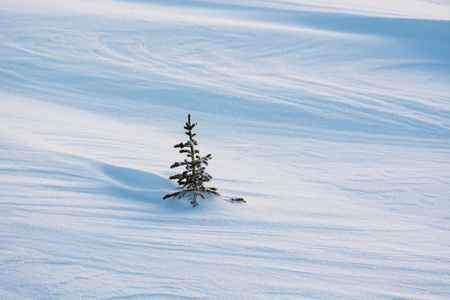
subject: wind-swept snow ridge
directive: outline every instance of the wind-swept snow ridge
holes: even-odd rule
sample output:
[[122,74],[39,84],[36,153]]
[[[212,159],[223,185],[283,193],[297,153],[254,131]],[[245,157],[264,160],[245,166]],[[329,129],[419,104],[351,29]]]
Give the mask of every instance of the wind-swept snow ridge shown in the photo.
[[[450,50],[449,23],[442,21],[377,18],[324,13],[268,12],[255,13],[247,19],[235,12],[218,9],[213,24],[204,19],[209,12],[201,8],[185,9],[141,4],[151,13],[146,20],[132,14],[127,19],[109,24],[111,17],[105,12],[95,17],[83,10],[63,20],[50,17],[45,24],[31,18],[12,17],[3,27],[7,34],[4,39],[5,54],[0,75],[7,91],[21,91],[25,93],[54,94],[61,99],[72,98],[86,106],[105,95],[141,102],[151,98],[153,102],[169,109],[199,107],[196,98],[212,98],[211,112],[245,119],[249,117],[258,122],[264,120],[285,125],[287,119],[292,125],[328,129],[349,130],[364,133],[392,133],[403,136],[424,135],[432,137],[448,135],[448,87],[441,83],[448,80],[447,70]],[[169,10],[191,20],[176,15],[153,19],[151,14],[165,16]],[[244,109],[230,111],[230,106],[246,101]],[[180,101],[176,86],[182,86],[186,91]],[[279,26],[296,28],[301,31],[284,30]],[[238,22],[256,23],[254,27]],[[23,24],[25,29],[17,28],[16,23]],[[265,22],[267,26],[257,26],[258,22]],[[101,30],[91,30],[92,25]]]
[[450,3],[446,0],[441,1],[419,0],[401,0],[395,1],[383,0],[379,1],[363,0],[359,1],[345,0],[339,0],[331,2],[324,0],[271,0],[267,1],[251,0],[247,1],[227,0],[199,0],[198,3],[211,3],[222,4],[225,6],[235,5],[241,7],[247,7],[252,10],[257,9],[265,9],[274,11],[279,10],[287,10],[299,12],[325,12],[341,14],[347,14],[367,16],[403,18],[431,19],[450,20]]
[[[144,298],[295,299],[311,298],[370,299],[383,298],[450,299],[450,214],[450,71],[449,1],[406,0],[390,1],[313,1],[307,0],[227,1],[0,0],[0,299]],[[173,147],[183,136],[179,131],[189,113],[197,120],[202,149],[215,157],[208,168],[220,193],[245,197],[245,206],[211,198],[195,209],[186,201],[160,199],[175,188],[168,178],[172,173],[169,166],[180,157]]]

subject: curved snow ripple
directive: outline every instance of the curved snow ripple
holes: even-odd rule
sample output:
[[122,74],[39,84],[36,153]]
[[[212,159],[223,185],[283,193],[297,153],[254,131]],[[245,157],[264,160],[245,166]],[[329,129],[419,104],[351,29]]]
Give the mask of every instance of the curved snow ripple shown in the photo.
[[115,196],[130,198],[134,200],[138,199],[146,201],[160,201],[164,195],[174,188],[174,185],[167,179],[157,174],[136,169],[116,166],[104,163],[96,163],[95,165],[103,176],[105,176],[108,181],[112,183],[111,189]]
[[[450,29],[449,21],[401,19],[312,12],[301,13],[282,10],[275,13],[264,10],[254,12],[248,22],[265,22],[274,26],[259,27],[230,22],[221,24],[203,23],[201,12],[194,9],[198,15],[185,23],[174,22],[175,17],[170,15],[164,19],[136,16],[127,21],[101,15],[96,18],[79,13],[64,20],[49,18],[42,27],[34,18],[6,17],[3,22],[4,44],[0,75],[6,91],[30,95],[37,93],[49,96],[50,101],[70,101],[71,105],[82,105],[91,109],[113,105],[117,101],[124,101],[131,106],[139,103],[167,108],[187,110],[205,105],[201,99],[210,98],[206,109],[211,114],[262,123],[269,121],[294,132],[299,127],[311,131],[319,129],[359,134],[387,134],[399,137],[417,136],[439,138],[450,135],[448,96],[448,67],[450,63],[450,40],[447,33]],[[148,6],[153,13],[168,11],[164,6]],[[228,19],[238,21],[243,17],[228,11]],[[274,25],[284,25],[301,31],[289,30]],[[217,9],[221,18],[227,13]]]

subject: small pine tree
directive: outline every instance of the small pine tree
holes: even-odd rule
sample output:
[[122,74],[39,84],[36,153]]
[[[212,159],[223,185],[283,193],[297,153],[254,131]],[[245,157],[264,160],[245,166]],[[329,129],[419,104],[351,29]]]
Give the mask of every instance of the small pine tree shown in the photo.
[[173,193],[165,195],[162,199],[166,199],[177,196],[180,198],[188,194],[190,194],[192,198],[191,203],[194,207],[198,205],[197,200],[198,196],[205,198],[204,192],[220,195],[215,187],[205,187],[202,183],[209,182],[213,177],[205,171],[206,165],[208,165],[208,161],[212,158],[211,153],[201,158],[199,151],[195,147],[199,144],[194,138],[195,134],[192,130],[198,124],[196,123],[192,124],[190,113],[188,116],[188,121],[183,129],[186,129],[186,134],[189,138],[188,142],[176,144],[173,148],[180,148],[179,153],[186,153],[187,159],[181,162],[176,162],[169,168],[174,168],[184,166],[186,170],[181,173],[168,177],[172,180],[176,180],[181,189]]

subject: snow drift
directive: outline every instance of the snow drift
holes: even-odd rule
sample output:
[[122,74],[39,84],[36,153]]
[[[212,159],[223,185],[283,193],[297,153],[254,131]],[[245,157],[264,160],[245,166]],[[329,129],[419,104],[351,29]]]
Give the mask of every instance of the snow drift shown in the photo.
[[[43,0],[20,1],[0,0],[0,146],[0,297],[5,299],[40,298],[356,298],[450,298],[450,229],[449,225],[450,155],[450,39],[449,2],[439,1],[337,1],[330,4],[320,1],[115,1],[111,0],[58,2]],[[213,155],[208,171],[214,178],[211,183],[224,195],[244,197],[249,203],[230,203],[218,197],[202,200],[195,210],[184,200],[161,200],[164,195],[176,187],[167,179],[172,173],[168,166],[181,158],[173,145],[183,137],[182,127],[189,112],[198,124],[197,137],[202,150]]]

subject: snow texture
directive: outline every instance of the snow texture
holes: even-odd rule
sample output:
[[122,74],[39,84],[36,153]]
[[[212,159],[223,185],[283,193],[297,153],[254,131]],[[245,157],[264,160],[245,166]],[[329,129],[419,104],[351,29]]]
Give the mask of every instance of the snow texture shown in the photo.
[[[263,299],[285,298],[396,299],[450,299],[450,2],[421,0],[373,1],[252,0],[170,1],[122,0],[0,0],[0,299],[176,298]],[[244,197],[248,203],[231,203],[219,197],[202,198],[195,209],[186,201],[160,198],[177,187],[167,178],[174,172],[168,167],[180,157],[173,145],[185,136],[180,132],[188,112],[193,116],[202,150],[215,156],[208,168],[213,184],[225,197]]]

